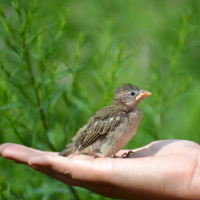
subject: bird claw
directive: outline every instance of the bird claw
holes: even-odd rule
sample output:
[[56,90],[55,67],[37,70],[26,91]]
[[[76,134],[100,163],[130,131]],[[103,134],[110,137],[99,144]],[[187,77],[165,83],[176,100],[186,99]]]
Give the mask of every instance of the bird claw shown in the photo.
[[[132,151],[128,151],[127,153],[122,154],[122,156],[112,155],[109,157],[114,158],[127,158],[131,155],[129,154],[134,154],[136,153]],[[102,154],[96,153],[91,154],[94,156],[94,159],[99,158],[104,158],[104,156]]]
[[118,158],[120,157],[116,155],[112,155],[111,158]]
[[130,154],[134,153],[132,154],[136,154],[132,151],[128,151],[128,152],[123,154],[121,157],[122,158],[127,158],[131,155]]
[[95,156],[94,157],[94,159],[99,158],[104,158],[104,156],[103,155],[99,153],[94,152],[89,155]]

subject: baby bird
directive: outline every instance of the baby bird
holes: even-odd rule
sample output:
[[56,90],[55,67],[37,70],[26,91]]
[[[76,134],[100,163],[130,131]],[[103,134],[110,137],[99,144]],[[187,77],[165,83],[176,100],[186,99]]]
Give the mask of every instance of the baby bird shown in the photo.
[[88,123],[79,130],[76,135],[72,138],[72,142],[65,147],[67,148],[58,154],[62,156],[77,155],[85,153],[92,155],[96,157],[114,157],[116,153],[128,143],[131,138],[135,135],[142,118],[142,113],[141,109],[137,107],[138,104],[142,99],[151,95],[151,93],[131,84],[124,84],[117,89],[114,96],[113,105],[105,107],[96,112],[96,113],[93,117],[89,119]]

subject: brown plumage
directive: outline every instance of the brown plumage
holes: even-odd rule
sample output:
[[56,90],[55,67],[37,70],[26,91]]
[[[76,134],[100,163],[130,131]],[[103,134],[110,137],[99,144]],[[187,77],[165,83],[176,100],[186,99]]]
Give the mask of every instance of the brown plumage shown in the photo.
[[124,84],[116,90],[114,98],[113,105],[100,109],[89,121],[86,125],[82,127],[72,139],[72,143],[68,144],[66,149],[58,154],[64,156],[74,155],[78,155],[82,153],[87,153],[94,156],[99,157],[106,157],[115,155],[123,146],[127,144],[130,139],[134,136],[142,118],[142,114],[141,110],[137,107],[138,103],[144,98],[152,94],[147,91],[141,90],[137,87],[130,84]]

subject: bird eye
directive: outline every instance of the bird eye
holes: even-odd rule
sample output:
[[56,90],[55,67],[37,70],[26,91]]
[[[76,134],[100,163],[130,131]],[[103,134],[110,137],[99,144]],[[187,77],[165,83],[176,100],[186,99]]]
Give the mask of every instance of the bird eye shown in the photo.
[[129,95],[134,96],[135,94],[135,92],[131,91],[133,92],[128,93]]

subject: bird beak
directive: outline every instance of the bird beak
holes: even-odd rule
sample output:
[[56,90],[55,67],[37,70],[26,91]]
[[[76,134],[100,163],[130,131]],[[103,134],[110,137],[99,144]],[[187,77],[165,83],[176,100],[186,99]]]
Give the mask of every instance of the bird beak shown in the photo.
[[152,93],[148,91],[141,90],[141,92],[136,98],[137,101],[139,101],[146,97],[150,96]]

